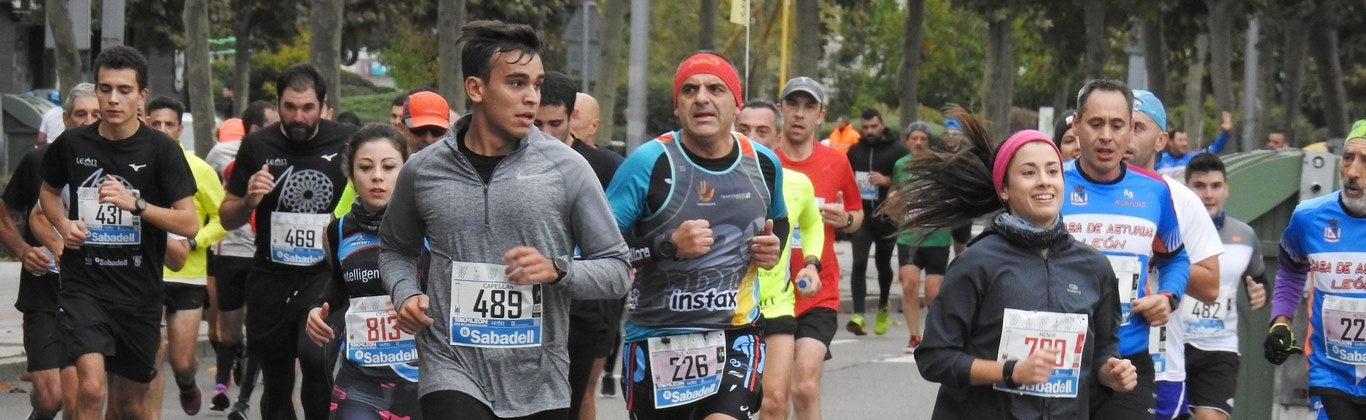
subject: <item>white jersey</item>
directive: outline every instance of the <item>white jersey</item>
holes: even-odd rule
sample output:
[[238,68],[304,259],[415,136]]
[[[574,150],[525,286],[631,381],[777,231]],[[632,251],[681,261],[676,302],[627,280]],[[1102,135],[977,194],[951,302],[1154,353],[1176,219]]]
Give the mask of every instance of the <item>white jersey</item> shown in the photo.
[[41,118],[39,132],[46,134],[47,143],[54,141],[65,129],[65,123],[63,119],[63,115],[64,111],[62,107],[58,106],[45,111]]
[[1184,328],[1188,345],[1207,351],[1217,351],[1238,352],[1238,338],[1237,334],[1238,314],[1237,307],[1238,291],[1242,286],[1244,277],[1253,277],[1255,281],[1262,276],[1265,270],[1258,238],[1251,227],[1239,220],[1225,217],[1219,229],[1221,239],[1225,246],[1225,253],[1220,256],[1220,297],[1215,303],[1207,305],[1199,302],[1184,302],[1180,311],[1185,318]]
[[[1200,198],[1181,182],[1164,175],[1165,179],[1171,190],[1183,242],[1192,266],[1208,258],[1219,256],[1225,252],[1219,233]],[[1165,353],[1165,370],[1158,370],[1155,375],[1156,381],[1184,382],[1186,375],[1184,353],[1185,335],[1183,329],[1183,315],[1178,308],[1169,318],[1167,325],[1167,339]],[[1197,301],[1194,297],[1187,295],[1182,297],[1182,301]]]

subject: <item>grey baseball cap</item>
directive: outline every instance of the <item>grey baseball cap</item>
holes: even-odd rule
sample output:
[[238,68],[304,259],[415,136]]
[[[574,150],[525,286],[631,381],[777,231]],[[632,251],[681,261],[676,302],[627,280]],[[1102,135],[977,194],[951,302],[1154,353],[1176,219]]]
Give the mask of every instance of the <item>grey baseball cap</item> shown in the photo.
[[797,92],[804,92],[812,96],[816,101],[822,105],[826,103],[826,97],[824,88],[819,82],[809,77],[801,76],[788,80],[781,91],[780,100],[786,98],[790,95]]

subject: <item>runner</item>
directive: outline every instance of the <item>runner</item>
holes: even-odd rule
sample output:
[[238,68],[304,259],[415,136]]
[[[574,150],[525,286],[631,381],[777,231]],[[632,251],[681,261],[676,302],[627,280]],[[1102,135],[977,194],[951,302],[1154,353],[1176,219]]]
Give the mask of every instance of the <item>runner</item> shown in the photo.
[[[893,274],[891,263],[892,256],[896,249],[895,225],[885,218],[872,217],[866,219],[859,229],[853,234],[850,242],[852,247],[851,286],[853,314],[845,329],[859,336],[867,334],[863,315],[866,303],[866,274],[870,247],[875,249],[875,263],[879,288],[878,306],[872,331],[877,335],[885,334],[889,323],[890,313],[888,305]],[[891,186],[895,163],[909,152],[898,140],[898,136],[885,125],[879,112],[874,109],[866,109],[862,116],[862,134],[857,143],[848,149],[847,156],[855,175],[864,209],[875,209],[885,201]]]
[[[902,229],[897,236],[899,275],[903,290],[902,309],[911,335],[904,354],[913,354],[922,339],[920,318],[921,302],[919,298],[922,274],[924,270],[925,305],[929,306],[938,295],[949,260],[952,238],[948,229],[935,229],[927,234],[916,229]],[[904,133],[904,144],[910,152],[896,161],[893,171],[893,195],[903,185],[910,181],[909,167],[914,159],[924,159],[934,152],[929,149],[930,133],[928,123],[915,122],[908,125]]]
[[[79,379],[79,398],[67,415],[77,419],[101,418],[108,390],[110,417],[141,418],[148,384],[156,375],[155,358],[160,337],[161,301],[163,296],[162,271],[167,232],[190,237],[199,229],[192,199],[196,187],[178,143],[136,120],[137,105],[146,99],[147,60],[138,51],[121,45],[103,50],[94,62],[102,121],[93,125],[66,131],[50,146],[43,162],[43,185],[40,197],[46,218],[61,233],[66,249],[61,256],[61,324],[69,362],[74,361]],[[63,200],[71,204],[64,212]]]
[[788,230],[778,158],[770,150],[730,131],[742,96],[737,70],[724,58],[712,52],[695,52],[681,62],[674,76],[674,112],[683,127],[639,146],[624,162],[607,191],[618,226],[630,243],[638,272],[628,297],[623,355],[622,387],[627,409],[634,419],[668,419],[725,416],[738,419],[754,417],[762,402],[761,386],[764,349],[757,326],[759,291],[754,269],[774,267]]
[[[448,418],[456,412],[468,419],[514,418],[545,419],[567,417],[571,398],[566,347],[571,299],[615,299],[624,293],[628,279],[627,248],[612,224],[610,209],[590,167],[575,151],[532,127],[540,99],[538,89],[543,75],[540,38],[530,26],[477,20],[462,27],[461,50],[465,90],[473,111],[456,122],[448,136],[414,156],[401,171],[381,229],[380,269],[385,287],[399,308],[399,328],[415,335],[419,351],[421,406],[425,418]],[[431,260],[425,286],[418,279],[419,259],[429,244]],[[580,258],[572,259],[577,245]]]

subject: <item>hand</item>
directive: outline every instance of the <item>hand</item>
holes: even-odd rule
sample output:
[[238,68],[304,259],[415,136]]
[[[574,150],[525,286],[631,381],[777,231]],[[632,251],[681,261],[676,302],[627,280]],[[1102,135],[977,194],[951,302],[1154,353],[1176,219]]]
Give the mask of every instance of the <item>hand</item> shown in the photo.
[[78,249],[82,247],[89,234],[88,230],[83,222],[79,220],[71,220],[68,224],[67,230],[63,237],[65,247],[69,249]]
[[111,175],[106,175],[105,179],[101,183],[98,190],[99,199],[98,202],[102,204],[112,204],[123,210],[132,211],[136,209],[136,198],[129,194],[121,182],[116,179]]
[[832,203],[827,203],[819,205],[822,218],[824,223],[838,229],[842,229],[848,226],[849,214],[845,209],[845,204],[842,191],[837,191],[836,200]]
[[333,329],[327,324],[325,320],[329,313],[329,304],[325,303],[320,307],[311,309],[308,314],[306,325],[307,334],[314,343],[320,346],[325,345],[335,337]]
[[771,269],[777,265],[781,251],[779,238],[773,232],[773,220],[770,219],[765,221],[765,225],[763,231],[752,239],[751,252],[752,250],[752,262],[759,267],[766,269]]
[[1303,351],[1297,344],[1288,324],[1281,322],[1277,322],[1271,326],[1264,341],[1264,356],[1271,364],[1280,365],[1287,359],[1290,354],[1302,352]]
[[801,280],[806,280],[810,286],[804,290],[799,287],[798,292],[805,297],[810,297],[814,296],[820,291],[822,284],[819,273],[813,265],[805,265],[797,274],[793,282],[799,285]]
[[1227,111],[1222,111],[1220,115],[1221,121],[1219,128],[1222,132],[1231,133],[1233,126],[1233,118],[1231,113]]
[[268,165],[263,164],[260,170],[252,175],[248,181],[247,196],[245,197],[248,207],[254,209],[259,205],[262,199],[274,189],[275,185],[275,177],[270,173]]
[[1106,386],[1117,392],[1127,392],[1131,391],[1136,387],[1137,381],[1137,376],[1136,369],[1129,360],[1111,357],[1106,362],[1101,368],[1099,372],[1099,379],[1102,385]]
[[404,300],[397,315],[399,328],[406,333],[415,335],[421,329],[430,326],[435,321],[426,314],[430,304],[428,295],[422,294],[418,294],[410,297]]
[[1162,294],[1152,294],[1135,300],[1132,306],[1132,312],[1142,315],[1148,321],[1150,325],[1155,327],[1165,325],[1167,322],[1171,311],[1171,307],[1167,296]]
[[709,252],[715,243],[709,221],[701,219],[685,220],[672,235],[671,239],[677,247],[677,257],[684,258],[698,257]]
[[502,260],[506,263],[506,271],[507,279],[512,283],[522,285],[540,283],[549,283],[558,280],[559,276],[551,260],[534,248],[523,246],[518,246],[505,253]]
[[1060,355],[1060,351],[1052,347],[1040,347],[1023,360],[1017,362],[1013,371],[1012,382],[1023,385],[1032,385],[1046,382],[1053,372],[1057,359]]
[[48,256],[43,247],[39,246],[30,246],[21,256],[24,269],[32,274],[40,276],[48,272],[50,265],[54,262]]
[[869,174],[869,179],[871,183],[877,186],[882,187],[887,187],[891,185],[891,179],[888,177],[878,172],[870,171]]
[[1266,305],[1266,294],[1264,286],[1258,282],[1254,281],[1252,277],[1248,276],[1245,276],[1245,284],[1247,289],[1250,306],[1252,310],[1259,310]]

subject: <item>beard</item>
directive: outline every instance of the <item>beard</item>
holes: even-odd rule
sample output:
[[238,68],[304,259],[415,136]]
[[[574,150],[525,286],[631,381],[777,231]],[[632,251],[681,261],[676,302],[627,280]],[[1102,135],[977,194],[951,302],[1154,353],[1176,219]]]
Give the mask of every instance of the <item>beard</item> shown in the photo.
[[285,134],[288,139],[296,143],[302,143],[312,138],[318,127],[318,123],[316,122],[312,125],[293,123],[281,123]]
[[[1351,213],[1355,215],[1366,215],[1366,195],[1354,198],[1350,197],[1344,192],[1340,196],[1343,206]],[[1360,188],[1359,182],[1352,180],[1346,180],[1343,187]]]

